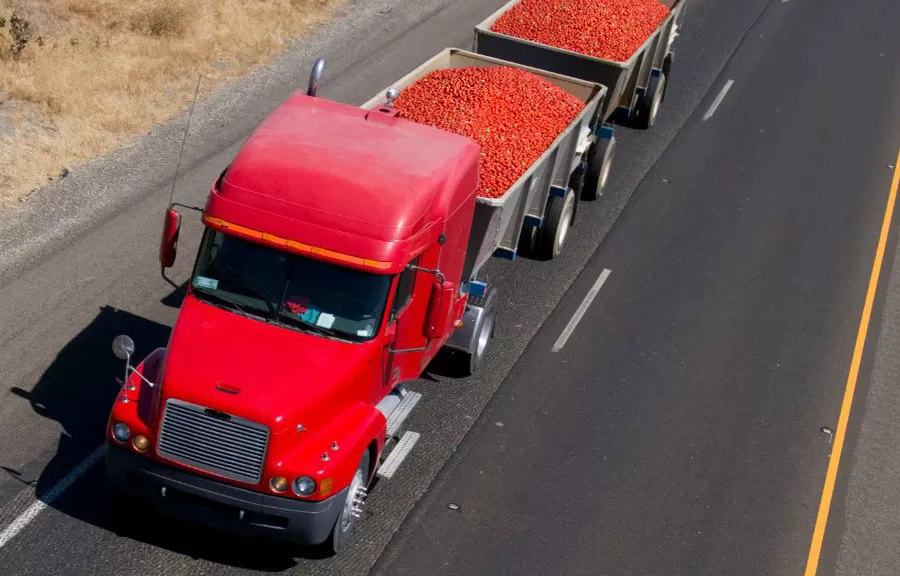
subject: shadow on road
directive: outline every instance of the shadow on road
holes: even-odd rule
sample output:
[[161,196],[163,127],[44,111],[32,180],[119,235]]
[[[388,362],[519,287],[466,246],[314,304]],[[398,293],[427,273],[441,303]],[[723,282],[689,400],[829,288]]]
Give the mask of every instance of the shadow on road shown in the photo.
[[[124,364],[111,353],[111,342],[117,334],[129,334],[136,343],[135,359],[139,360],[156,348],[167,344],[170,327],[121,310],[104,306],[89,325],[63,348],[32,389],[12,388],[13,393],[27,400],[39,415],[58,422],[63,427],[55,454],[34,484],[38,499],[44,496],[103,442],[108,414],[122,382]],[[111,497],[101,462],[76,481],[58,498],[50,503],[51,507],[67,515],[119,536],[170,550],[189,557],[242,568],[269,572],[286,570],[296,565],[297,548],[281,544],[236,537],[173,518],[166,517],[139,503],[122,510]],[[181,300],[177,291],[162,301],[171,305]],[[19,478],[19,471],[8,467],[3,467],[10,476]],[[304,557],[317,557],[315,551],[301,552]]]
[[165,346],[170,332],[168,327],[111,307],[103,307],[89,325],[62,349],[31,390],[14,387],[12,393],[27,400],[37,414],[56,421],[63,427],[54,458],[43,471],[36,485],[37,496],[41,496],[61,479],[82,459],[103,442],[105,427],[110,408],[121,384],[123,376],[123,364],[112,354],[111,343],[115,335],[129,333],[137,343],[137,355],[142,356],[159,346]]

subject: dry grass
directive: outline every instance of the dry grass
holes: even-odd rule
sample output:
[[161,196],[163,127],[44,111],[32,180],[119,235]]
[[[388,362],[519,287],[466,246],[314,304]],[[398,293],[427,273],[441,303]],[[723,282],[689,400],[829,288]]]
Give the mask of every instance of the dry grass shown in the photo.
[[284,49],[286,41],[303,34],[328,17],[339,0],[47,0],[0,0],[0,106],[0,205],[58,176],[63,167],[70,167],[102,153],[172,117],[188,105],[199,73],[204,75],[201,91],[208,93],[221,82],[244,74],[250,66],[264,62]]

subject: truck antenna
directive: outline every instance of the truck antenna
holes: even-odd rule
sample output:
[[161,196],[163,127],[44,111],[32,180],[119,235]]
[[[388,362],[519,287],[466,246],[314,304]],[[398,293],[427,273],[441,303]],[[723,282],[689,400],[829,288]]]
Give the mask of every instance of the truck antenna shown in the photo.
[[169,205],[171,208],[173,199],[179,170],[183,155],[183,153],[191,122],[195,104],[198,96],[200,83],[202,78],[202,74],[198,74],[198,80],[195,89],[195,93],[192,102],[179,154],[174,173],[170,192]]

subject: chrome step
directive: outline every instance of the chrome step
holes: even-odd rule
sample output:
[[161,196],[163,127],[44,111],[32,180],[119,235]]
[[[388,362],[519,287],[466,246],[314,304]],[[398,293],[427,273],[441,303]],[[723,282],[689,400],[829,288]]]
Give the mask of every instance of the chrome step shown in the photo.
[[421,393],[409,391],[403,398],[399,404],[391,413],[387,420],[386,438],[391,438],[399,434],[410,414],[422,397]]
[[399,441],[388,457],[379,468],[376,473],[378,477],[386,479],[391,479],[406,458],[412,450],[420,437],[419,433],[407,431]]

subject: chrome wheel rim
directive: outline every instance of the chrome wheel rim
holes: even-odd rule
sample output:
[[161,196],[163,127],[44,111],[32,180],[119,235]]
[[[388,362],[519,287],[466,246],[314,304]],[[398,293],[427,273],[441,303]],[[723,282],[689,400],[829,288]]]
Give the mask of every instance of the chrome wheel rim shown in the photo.
[[489,309],[487,313],[478,337],[476,352],[478,357],[482,357],[488,345],[491,335],[494,320],[493,315],[493,310]]
[[651,123],[655,122],[660,106],[663,89],[663,84],[659,83],[658,89],[655,93],[651,109],[651,115],[650,117]]
[[605,186],[608,180],[611,168],[612,160],[614,152],[614,141],[611,141],[608,149],[603,161],[603,166],[601,170],[600,183],[599,187],[601,191]]
[[554,249],[553,253],[554,257],[560,253],[565,241],[571,222],[574,209],[574,194],[568,193],[566,197],[558,232],[554,244]]
[[348,490],[348,492],[341,515],[341,528],[342,532],[347,532],[352,528],[356,521],[361,510],[361,505],[365,498],[366,494],[363,471],[359,468],[355,474]]

